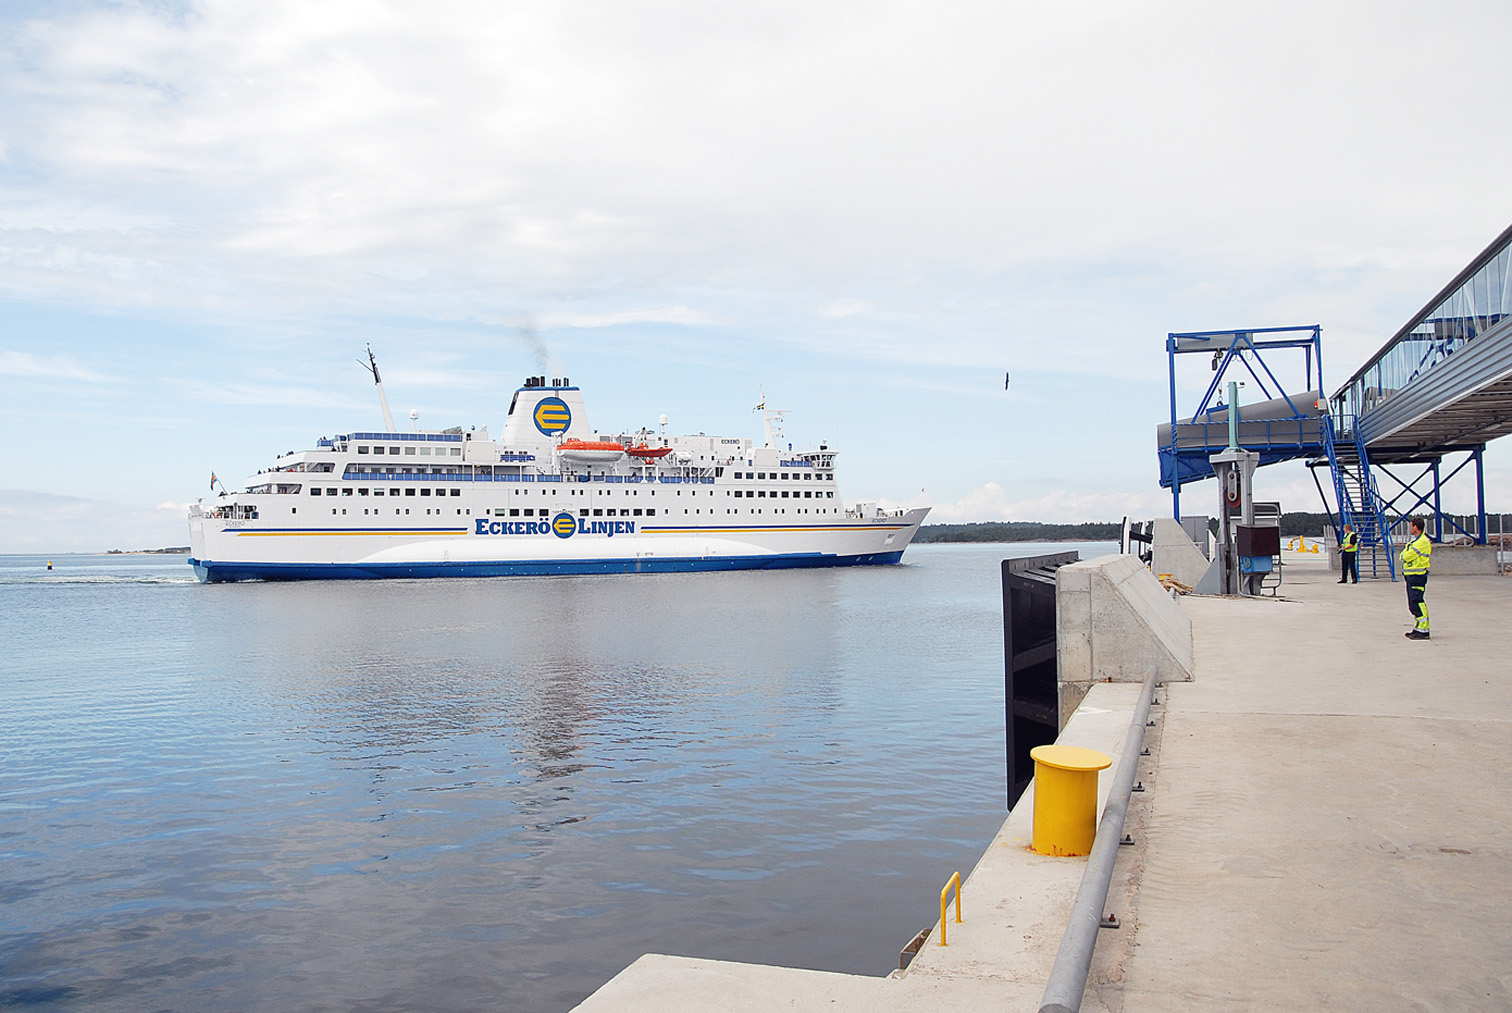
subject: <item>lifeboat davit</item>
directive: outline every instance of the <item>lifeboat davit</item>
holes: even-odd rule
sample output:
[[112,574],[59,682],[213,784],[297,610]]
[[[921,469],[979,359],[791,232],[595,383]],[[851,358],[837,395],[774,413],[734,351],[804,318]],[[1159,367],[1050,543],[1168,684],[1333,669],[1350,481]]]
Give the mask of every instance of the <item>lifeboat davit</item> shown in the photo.
[[672,447],[650,447],[643,443],[626,449],[626,453],[634,457],[645,460],[656,460],[666,456],[672,452]]
[[563,441],[559,448],[560,456],[565,459],[583,462],[597,463],[617,460],[626,453],[625,447],[618,442],[596,441],[586,441],[575,439]]

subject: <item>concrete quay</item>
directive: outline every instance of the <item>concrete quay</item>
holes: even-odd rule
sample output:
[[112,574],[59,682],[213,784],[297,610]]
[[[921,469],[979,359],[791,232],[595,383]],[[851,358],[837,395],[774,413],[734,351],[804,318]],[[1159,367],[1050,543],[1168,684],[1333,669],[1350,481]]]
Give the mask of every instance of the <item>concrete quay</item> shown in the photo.
[[[1382,580],[1341,587],[1322,556],[1287,553],[1281,600],[1184,597],[1179,607],[1191,621],[1194,682],[1169,682],[1161,691],[1139,776],[1149,790],[1133,796],[1127,828],[1136,845],[1121,849],[1107,908],[1123,925],[1101,933],[1082,1009],[1115,1013],[1180,1010],[1512,1010],[1512,779],[1506,756],[1512,740],[1512,579],[1495,576],[1445,576],[1428,583],[1433,640],[1410,642],[1403,584]],[[965,922],[949,924],[949,947],[938,947],[938,925],[907,971],[879,978],[648,954],[577,1007],[582,1011],[782,1010],[1037,1009],[1086,860],[1045,858],[1031,853],[1032,785],[963,884]],[[1100,749],[1118,761],[1139,686],[1131,683],[1093,683],[1058,741]]]
[[1410,642],[1403,584],[1382,580],[1342,586],[1317,556],[1287,557],[1281,601],[1187,598],[1181,603],[1193,621],[1196,680],[1169,686],[1160,750],[1135,877],[1131,957],[1119,961],[1100,947],[1085,1008],[1117,1010],[1512,1010],[1512,720],[1512,579],[1496,576],[1439,576],[1427,585],[1433,640]]

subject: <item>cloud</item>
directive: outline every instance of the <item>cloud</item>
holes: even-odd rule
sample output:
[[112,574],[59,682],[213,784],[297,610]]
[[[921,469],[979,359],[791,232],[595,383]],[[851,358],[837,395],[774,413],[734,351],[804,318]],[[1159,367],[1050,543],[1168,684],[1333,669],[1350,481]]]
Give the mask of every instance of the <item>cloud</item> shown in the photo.
[[592,313],[578,312],[558,312],[542,314],[539,320],[541,326],[547,328],[604,328],[636,323],[665,323],[683,325],[709,325],[717,323],[718,319],[711,314],[679,305],[661,307]]
[[894,509],[931,506],[927,523],[964,523],[998,521],[1032,521],[1046,523],[1076,523],[1120,520],[1124,517],[1147,518],[1169,513],[1169,494],[1158,490],[1127,494],[1114,492],[1090,494],[1056,490],[1032,499],[1014,500],[998,482],[988,482],[954,502],[939,502],[925,492],[902,501],[881,501],[880,505],[887,509]]
[[101,552],[114,548],[130,550],[183,546],[189,542],[185,505],[162,503],[155,507],[134,506],[97,500],[10,489],[0,490],[0,552],[36,554],[75,552]]
[[56,356],[44,357],[16,351],[0,350],[0,374],[20,377],[76,380],[91,383],[111,383],[113,378],[82,366],[69,356]]
[[[602,1],[533,9],[463,1],[428,10],[387,2],[203,2],[189,9],[143,4],[85,6],[17,23],[0,44],[1,125],[14,171],[0,182],[0,252],[12,290],[104,302],[424,313],[556,308],[555,326],[597,328],[633,323],[707,324],[775,314],[807,341],[817,321],[883,315],[897,347],[947,351],[1075,346],[1077,369],[1134,359],[1127,336],[1212,324],[1171,319],[1177,306],[1199,316],[1261,305],[1281,272],[1347,264],[1375,314],[1383,293],[1434,288],[1444,264],[1495,230],[1479,195],[1499,188],[1497,152],[1512,142],[1476,129],[1503,89],[1495,26],[1512,27],[1505,5],[1482,4],[1472,38],[1413,9],[1347,4],[1323,18],[1308,4],[1283,5],[1261,20],[1244,8],[1157,3],[1134,18],[1114,3],[1038,9],[1003,4],[785,3],[714,13],[671,0],[632,7]],[[1477,138],[1477,159],[1415,159],[1405,138],[1449,134],[1460,124]],[[624,311],[627,299],[698,289],[709,301]],[[1413,63],[1455,65],[1456,75],[1398,75],[1389,69]],[[1172,284],[1183,272],[1216,284],[1209,291]],[[1308,150],[1307,159],[1266,158],[1276,151]],[[1213,163],[1208,151],[1257,153]]]
[[169,381],[197,400],[223,404],[258,406],[272,406],[317,407],[349,411],[369,411],[373,404],[335,393],[330,389],[290,383],[212,382],[177,378]]
[[826,319],[841,319],[856,316],[866,312],[871,308],[865,301],[857,299],[843,299],[826,303],[818,307],[816,311],[819,316]]

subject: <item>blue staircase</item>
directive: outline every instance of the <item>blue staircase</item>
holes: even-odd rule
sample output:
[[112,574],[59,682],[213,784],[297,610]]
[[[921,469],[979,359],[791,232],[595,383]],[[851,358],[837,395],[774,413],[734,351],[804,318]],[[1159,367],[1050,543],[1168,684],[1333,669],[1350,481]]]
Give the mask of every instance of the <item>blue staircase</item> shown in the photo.
[[[1396,581],[1395,558],[1385,513],[1385,506],[1378,492],[1362,437],[1354,416],[1335,416],[1329,415],[1324,426],[1325,448],[1329,462],[1340,516],[1338,538],[1342,539],[1342,524],[1352,524],[1359,539],[1359,567],[1361,576],[1380,577],[1383,566],[1392,581]],[[1348,430],[1341,435],[1335,428],[1342,423]]]

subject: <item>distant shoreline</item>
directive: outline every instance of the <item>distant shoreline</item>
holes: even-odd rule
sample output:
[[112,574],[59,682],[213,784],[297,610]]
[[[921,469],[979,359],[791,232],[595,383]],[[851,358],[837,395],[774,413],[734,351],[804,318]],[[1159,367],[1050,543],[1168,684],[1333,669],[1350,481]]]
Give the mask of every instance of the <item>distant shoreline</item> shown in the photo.
[[170,547],[154,549],[126,550],[112,549],[100,554],[107,555],[187,555],[191,550],[187,545],[180,547]]

